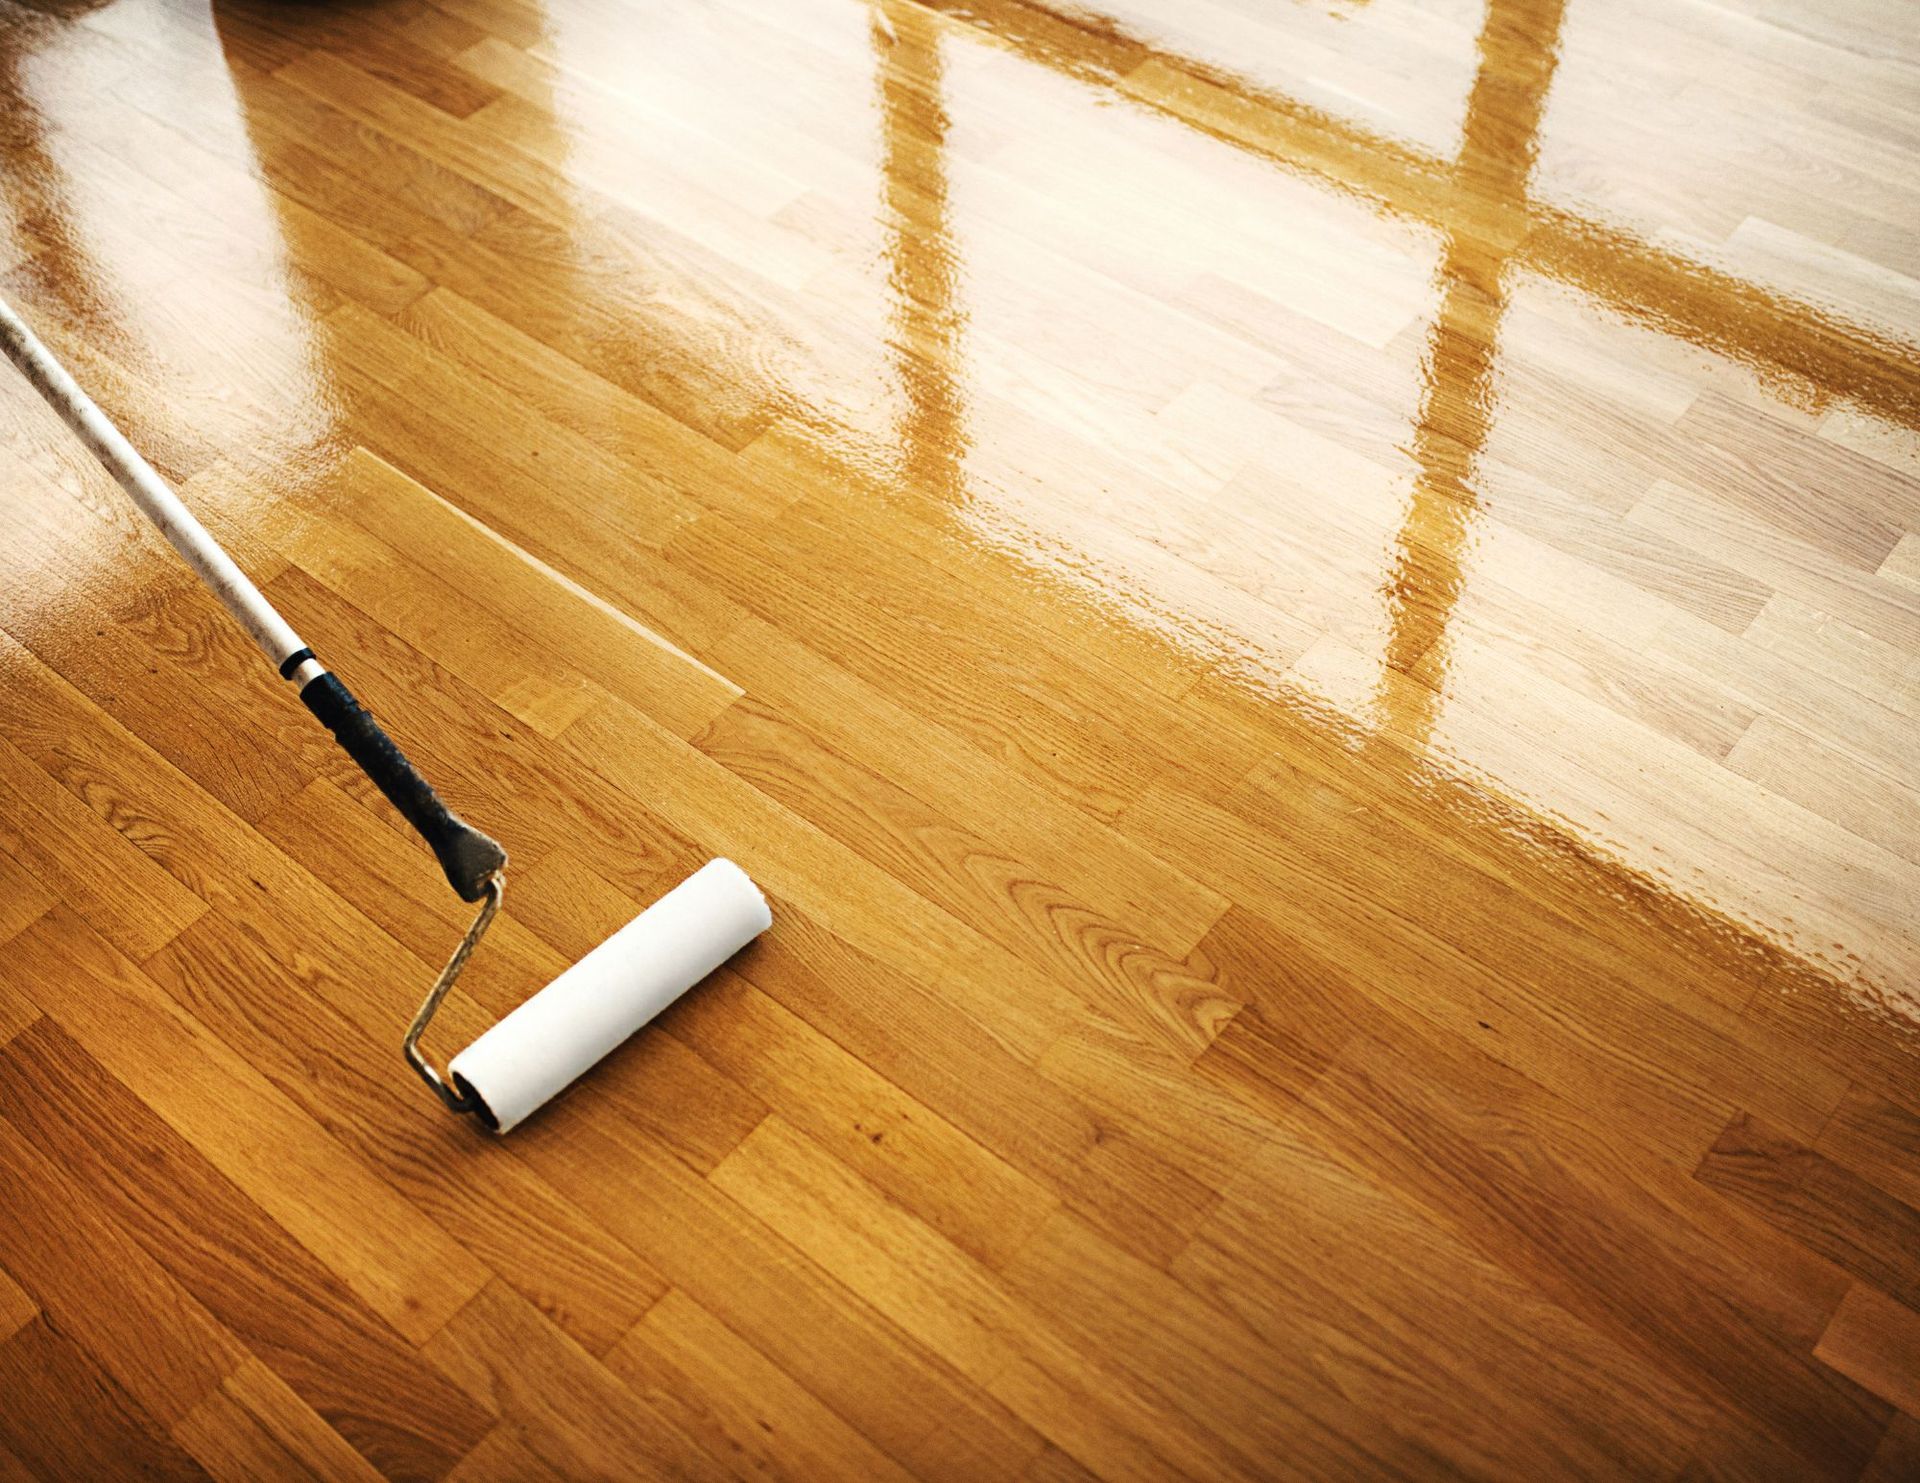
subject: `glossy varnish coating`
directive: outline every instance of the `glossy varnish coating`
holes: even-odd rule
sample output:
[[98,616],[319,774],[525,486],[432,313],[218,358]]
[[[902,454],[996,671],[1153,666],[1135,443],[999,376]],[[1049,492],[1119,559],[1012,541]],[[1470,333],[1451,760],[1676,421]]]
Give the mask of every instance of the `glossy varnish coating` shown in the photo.
[[1880,0],[1324,0],[1324,4],[502,0],[47,4],[0,10],[0,285],[458,805],[513,852],[507,910],[431,1037],[454,1049],[707,857],[736,858],[774,898],[775,930],[510,1140],[446,1119],[398,1061],[398,1034],[465,917],[414,840],[20,382],[0,391],[0,1476],[933,1478],[1536,1476],[1912,1478],[1920,1462],[1920,26]]

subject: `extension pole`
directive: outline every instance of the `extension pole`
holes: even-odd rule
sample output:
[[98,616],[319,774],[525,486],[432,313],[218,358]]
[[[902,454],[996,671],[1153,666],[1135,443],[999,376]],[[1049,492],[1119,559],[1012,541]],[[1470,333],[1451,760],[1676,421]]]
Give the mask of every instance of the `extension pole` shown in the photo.
[[466,901],[487,900],[487,907],[417,1021],[404,1047],[410,1063],[449,1104],[466,1108],[417,1052],[418,1033],[499,899],[506,853],[499,844],[452,812],[345,685],[326,669],[185,504],[86,393],[9,304],[0,299],[0,347],[245,630],[283,677],[295,685],[301,700],[430,846],[454,890]]
[[180,499],[5,301],[0,299],[0,347],[246,631],[284,677],[293,678],[302,663],[312,664],[312,673],[321,672],[301,640]]

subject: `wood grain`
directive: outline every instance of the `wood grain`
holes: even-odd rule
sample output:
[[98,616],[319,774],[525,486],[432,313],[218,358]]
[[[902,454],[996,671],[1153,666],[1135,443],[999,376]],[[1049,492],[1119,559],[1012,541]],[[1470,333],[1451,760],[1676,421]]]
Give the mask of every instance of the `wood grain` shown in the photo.
[[508,1139],[444,1116],[397,1055],[405,1020],[469,918],[412,834],[27,386],[0,384],[0,1477],[1008,1479],[1579,1477],[1908,1480],[1920,1463],[1920,219],[1920,44],[1892,0],[1053,5],[1049,0],[378,0],[352,7],[106,2],[0,11],[0,287],[452,802],[511,851],[505,909],[427,1040],[445,1058],[710,857],[735,858],[770,895],[776,926]]
[[[169,1271],[103,1210],[85,1186],[37,1151],[9,1122],[0,1126],[0,1180],[12,1217],[0,1236],[6,1240],[5,1264],[22,1291],[73,1341],[84,1345],[132,1402],[164,1427],[188,1412],[245,1358],[246,1350]],[[39,1239],[54,1229],[67,1233],[62,1241]],[[113,1274],[110,1283],[99,1280],[102,1271]]]
[[224,1326],[285,1374],[290,1384],[377,1466],[392,1476],[436,1476],[482,1435],[481,1414],[432,1373],[407,1342],[361,1304],[303,1248],[49,1020],[8,1044],[0,1074],[11,1122],[43,1155],[77,1169],[142,1246]]
[[1752,1205],[1770,1222],[1789,1231],[1836,1264],[1911,1306],[1920,1306],[1920,1213],[1852,1172],[1743,1114],[1732,1122],[1708,1152],[1695,1177]]
[[697,1479],[725,1477],[724,1469],[642,1394],[623,1386],[594,1359],[557,1332],[522,1299],[500,1284],[485,1289],[423,1348],[428,1358],[487,1410],[511,1422],[531,1453],[560,1475],[613,1479],[638,1472]]
[[223,1382],[221,1388],[174,1426],[174,1435],[212,1475],[244,1477],[282,1470],[295,1477],[304,1472],[318,1478],[372,1479],[380,1476],[368,1461],[357,1452],[258,1357],[250,1354]]
[[31,1476],[56,1476],[60,1473],[126,1473],[160,1479],[194,1479],[208,1476],[90,1356],[62,1334],[43,1315],[0,1345],[0,1389],[8,1398],[8,1419],[0,1422],[0,1441]]
[[[339,1147],[240,1057],[202,1027],[131,964],[58,909],[11,944],[3,971],[15,984],[32,984],[42,1005],[123,1084],[142,1087],[142,1101],[398,1330],[419,1343],[484,1285],[482,1269],[436,1225],[423,1217],[347,1151]],[[222,1088],[218,1102],[206,1096],[210,1087]]]
[[1910,1416],[1920,1413],[1920,1313],[1869,1286],[1857,1284],[1849,1290],[1824,1332],[1815,1353],[1826,1363],[1850,1377]]

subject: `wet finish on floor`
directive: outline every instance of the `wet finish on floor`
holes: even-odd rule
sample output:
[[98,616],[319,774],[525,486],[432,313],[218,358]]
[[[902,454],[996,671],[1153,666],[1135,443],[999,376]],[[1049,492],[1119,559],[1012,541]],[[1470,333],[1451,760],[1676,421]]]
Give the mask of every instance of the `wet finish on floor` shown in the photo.
[[19,0],[0,9],[0,295],[14,303],[448,795],[514,857],[503,917],[432,1034],[449,1053],[709,856],[737,859],[771,895],[776,928],[551,1109],[502,1141],[446,1119],[400,1064],[398,1037],[465,917],[409,833],[18,378],[0,389],[0,1475],[827,1478],[1910,1477],[1920,1470],[1920,64],[1920,23],[1881,0],[1125,0],[1099,9],[1004,0],[356,0],[352,3]]

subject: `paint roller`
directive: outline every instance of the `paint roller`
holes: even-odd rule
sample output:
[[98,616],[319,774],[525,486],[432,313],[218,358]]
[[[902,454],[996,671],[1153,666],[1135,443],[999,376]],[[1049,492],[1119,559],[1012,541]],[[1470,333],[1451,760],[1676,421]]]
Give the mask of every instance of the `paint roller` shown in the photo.
[[460,899],[478,905],[477,915],[426,996],[401,1042],[405,1059],[447,1107],[502,1133],[519,1124],[770,925],[768,904],[744,871],[727,859],[712,860],[584,956],[453,1058],[444,1079],[419,1047],[423,1033],[501,905],[507,856],[501,845],[452,811],[347,687],[323,665],[176,495],[8,304],[0,299],[0,346],[238,622],[312,712],[428,845]]

